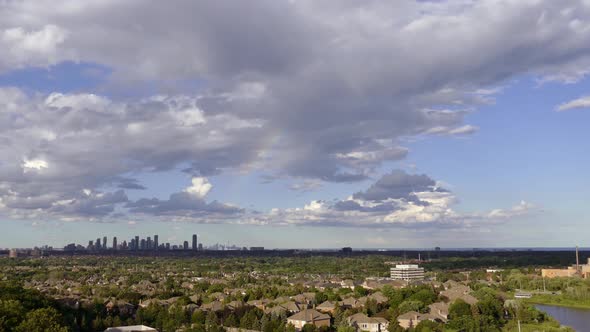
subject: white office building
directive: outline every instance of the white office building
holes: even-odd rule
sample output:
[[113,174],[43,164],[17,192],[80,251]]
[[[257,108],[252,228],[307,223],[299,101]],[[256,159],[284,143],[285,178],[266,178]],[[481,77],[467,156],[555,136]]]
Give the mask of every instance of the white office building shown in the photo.
[[425,276],[424,268],[419,267],[418,265],[412,264],[399,264],[390,269],[390,273],[391,279],[395,280],[412,281],[423,280]]

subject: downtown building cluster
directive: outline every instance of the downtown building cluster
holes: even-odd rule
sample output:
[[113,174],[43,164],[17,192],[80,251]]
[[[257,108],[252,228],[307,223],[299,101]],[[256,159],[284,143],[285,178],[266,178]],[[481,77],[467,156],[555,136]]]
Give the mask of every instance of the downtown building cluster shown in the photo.
[[[189,244],[189,241],[185,241],[181,244],[172,244],[168,242],[160,244],[158,235],[154,235],[153,238],[149,236],[145,238],[140,238],[140,236],[136,236],[133,238],[129,239],[129,241],[125,240],[119,243],[117,237],[113,237],[109,246],[108,237],[98,238],[94,241],[91,239],[85,249],[93,251],[110,250],[120,250],[143,251],[175,250],[191,250],[195,251],[204,249],[202,243],[198,243],[197,234],[192,234],[192,243]],[[74,246],[74,249],[79,249]],[[66,246],[65,250],[69,249]]]

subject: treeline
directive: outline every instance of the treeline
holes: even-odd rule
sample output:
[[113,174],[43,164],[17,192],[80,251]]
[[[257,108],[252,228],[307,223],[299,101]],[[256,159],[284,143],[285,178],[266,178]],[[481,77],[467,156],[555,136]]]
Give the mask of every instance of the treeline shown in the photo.
[[75,326],[74,316],[67,313],[64,315],[55,301],[34,290],[24,289],[18,285],[10,283],[0,283],[0,331],[7,332],[67,332],[72,330]]

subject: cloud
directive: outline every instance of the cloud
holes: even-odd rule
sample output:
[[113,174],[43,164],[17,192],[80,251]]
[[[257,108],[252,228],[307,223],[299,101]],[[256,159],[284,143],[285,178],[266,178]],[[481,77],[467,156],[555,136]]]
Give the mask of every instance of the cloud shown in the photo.
[[317,180],[305,180],[305,181],[289,185],[289,189],[293,191],[306,192],[314,191],[322,187],[322,182]]
[[0,47],[3,51],[0,61],[0,71],[5,71],[11,69],[20,68],[28,66],[48,66],[53,65],[66,58],[61,56],[60,45],[64,43],[68,35],[67,30],[52,24],[48,24],[34,29],[28,30],[21,27],[0,28]]
[[195,196],[198,198],[204,198],[212,188],[212,186],[209,182],[208,179],[201,177],[193,177],[191,181],[192,185],[185,189],[185,192]]
[[190,221],[205,222],[222,222],[225,220],[218,221],[219,218],[226,218],[233,215],[236,219],[245,210],[228,204],[221,203],[217,201],[207,202],[204,199],[206,195],[213,187],[206,178],[198,177],[193,177],[191,185],[181,192],[171,194],[168,200],[162,200],[155,198],[149,199],[143,198],[134,202],[130,202],[125,206],[132,213],[154,216],[169,216],[185,218]]
[[[495,0],[434,2],[430,1],[372,1],[363,3],[272,0],[251,2],[179,1],[173,7],[163,2],[150,3],[101,1],[59,1],[9,2],[0,6],[0,29],[10,36],[3,42],[26,51],[4,65],[4,71],[22,65],[65,60],[98,64],[112,70],[111,89],[125,87],[125,81],[138,85],[166,85],[166,91],[187,90],[183,82],[199,82],[198,96],[152,101],[174,107],[176,103],[192,103],[170,115],[176,121],[170,133],[164,134],[144,121],[147,115],[159,117],[162,111],[159,107],[138,117],[124,119],[127,132],[151,136],[155,144],[165,140],[161,137],[200,126],[209,126],[210,117],[217,115],[235,130],[249,128],[235,145],[205,156],[189,154],[182,162],[194,165],[193,174],[213,174],[225,168],[258,168],[274,175],[334,182],[364,181],[381,163],[403,159],[409,151],[399,141],[418,134],[467,135],[479,129],[465,122],[466,111],[490,102],[489,98],[509,79],[528,74],[547,80],[570,81],[580,79],[589,72],[590,6],[584,1],[503,1],[501,6]],[[73,104],[99,112],[106,106],[93,104],[88,94]],[[97,123],[103,126],[122,119],[113,115],[112,105]],[[218,130],[202,131],[223,136]]]
[[22,164],[23,170],[25,172],[35,170],[39,171],[43,169],[48,168],[48,163],[44,160],[40,159],[36,159],[28,160],[26,158]]
[[590,108],[590,96],[585,96],[559,105],[556,110],[560,112],[579,108]]
[[[246,166],[255,159],[264,140],[265,134],[260,128],[260,123],[254,119],[239,119],[228,113],[205,114],[197,109],[197,97],[158,95],[131,102],[117,102],[105,97],[92,94],[64,94],[60,93],[27,95],[22,90],[11,88],[0,88],[0,154],[3,160],[0,164],[0,196],[8,201],[22,202],[13,205],[8,213],[15,215],[30,215],[32,210],[14,211],[25,202],[43,202],[35,213],[47,213],[54,216],[61,211],[70,218],[78,210],[81,216],[90,214],[107,216],[110,210],[101,205],[101,209],[92,213],[82,207],[78,208],[72,206],[50,209],[52,202],[74,200],[80,204],[80,194],[85,188],[97,193],[103,188],[113,186],[129,190],[145,189],[137,180],[126,175],[172,169],[181,164],[191,163],[189,173],[207,175],[225,168],[236,168]],[[187,188],[187,193],[202,198],[212,188],[205,178],[195,177],[192,187]]]
[[338,227],[354,227],[369,228],[450,229],[481,228],[523,217],[536,211],[535,206],[524,201],[509,209],[496,209],[486,212],[461,213],[454,210],[453,206],[458,202],[456,196],[451,192],[436,186],[436,182],[426,175],[412,175],[400,170],[396,170],[384,175],[373,184],[365,191],[356,193],[345,200],[328,201],[318,200],[312,201],[301,208],[273,209],[269,213],[250,217],[249,223],[255,224]]
[[367,201],[381,201],[389,199],[413,199],[416,192],[439,191],[444,190],[436,187],[436,182],[426,175],[411,175],[402,170],[395,170],[390,173],[382,176],[379,180],[372,185],[364,192],[358,192],[353,195],[353,199],[361,199]]
[[[5,50],[0,61],[0,73],[70,61],[97,65],[111,73],[104,85],[92,92],[39,94],[12,88],[0,88],[0,173],[2,197],[44,201],[43,210],[52,202],[75,199],[85,187],[97,191],[111,184],[124,189],[142,189],[134,180],[122,181],[127,175],[186,167],[189,176],[204,177],[229,171],[258,172],[277,178],[286,177],[298,182],[358,182],[371,178],[384,163],[402,160],[411,152],[402,142],[420,135],[469,135],[479,128],[466,122],[466,116],[485,103],[509,80],[531,74],[541,80],[572,82],[584,78],[590,71],[590,7],[587,1],[520,0],[444,1],[314,1],[310,0],[212,1],[178,0],[173,6],[163,1],[150,2],[89,0],[4,1],[0,6],[0,49]],[[419,198],[418,192],[399,192],[385,204],[423,212],[423,220],[433,213],[443,217],[448,212],[439,200],[450,199],[447,193],[426,191],[431,195],[440,195],[434,203]],[[189,206],[195,193],[204,197],[206,184],[166,200],[146,201],[136,209],[156,213],[177,211],[179,206]],[[359,205],[366,210],[388,208],[369,204],[364,200]],[[24,161],[42,160],[47,164],[33,163],[24,168]],[[351,203],[342,203],[338,209],[351,208]],[[151,95],[154,90],[167,94]]]

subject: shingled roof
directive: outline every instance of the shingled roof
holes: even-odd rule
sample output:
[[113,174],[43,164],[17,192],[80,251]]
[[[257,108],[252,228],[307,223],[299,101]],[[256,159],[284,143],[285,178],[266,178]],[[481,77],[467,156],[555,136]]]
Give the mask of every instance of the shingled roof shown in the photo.
[[287,318],[290,320],[294,320],[307,322],[311,322],[323,320],[330,320],[330,316],[326,314],[324,314],[314,309],[305,309]]

